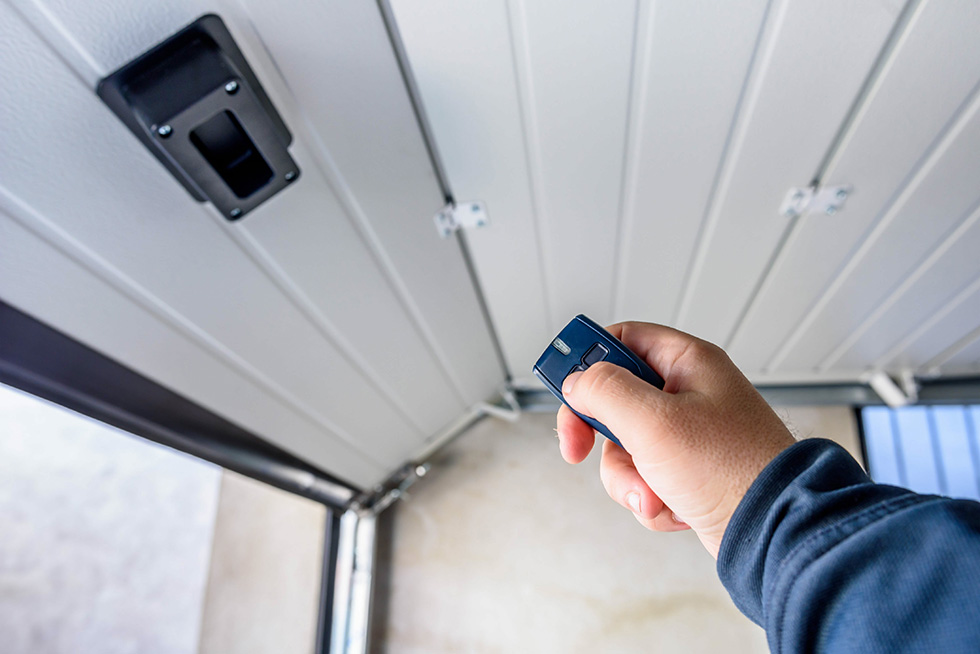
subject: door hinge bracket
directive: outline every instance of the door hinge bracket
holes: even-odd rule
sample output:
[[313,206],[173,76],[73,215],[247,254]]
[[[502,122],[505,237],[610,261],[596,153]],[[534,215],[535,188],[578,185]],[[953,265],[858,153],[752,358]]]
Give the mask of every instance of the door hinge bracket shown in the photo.
[[471,229],[484,227],[489,224],[489,220],[485,205],[482,201],[470,201],[453,204],[449,203],[434,216],[434,221],[439,235],[446,238],[461,229]]
[[833,215],[842,210],[845,202],[852,191],[851,186],[816,186],[793,188],[789,189],[780,207],[780,213],[784,216],[791,218],[805,214],[820,213],[827,215]]

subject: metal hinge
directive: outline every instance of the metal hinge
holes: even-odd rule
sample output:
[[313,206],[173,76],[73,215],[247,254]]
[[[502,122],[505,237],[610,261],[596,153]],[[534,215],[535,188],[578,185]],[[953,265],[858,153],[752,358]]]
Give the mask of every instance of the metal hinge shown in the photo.
[[794,217],[807,213],[823,213],[827,215],[833,215],[842,210],[845,202],[852,189],[848,186],[833,186],[825,187],[811,186],[804,188],[792,188],[788,191],[780,208],[780,213],[787,217]]
[[448,204],[433,217],[439,234],[445,239],[458,230],[466,228],[479,228],[488,225],[489,221],[485,205],[480,200],[453,204]]

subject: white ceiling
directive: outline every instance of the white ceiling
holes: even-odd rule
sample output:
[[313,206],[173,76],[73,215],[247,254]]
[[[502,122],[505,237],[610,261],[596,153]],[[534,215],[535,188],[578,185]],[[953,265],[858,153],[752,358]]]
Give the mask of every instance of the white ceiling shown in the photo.
[[[523,383],[543,345],[576,312],[604,322],[628,318],[670,323],[724,345],[756,382],[855,380],[868,369],[953,374],[980,373],[980,6],[970,0],[919,2],[622,2],[393,0],[394,11],[456,199],[486,201],[492,224],[466,235],[510,370]],[[459,248],[438,236],[431,219],[443,199],[376,3],[140,0],[3,0],[0,17],[0,298],[291,451],[361,486],[376,482],[472,405],[490,396],[504,380]],[[239,222],[229,224],[209,205],[196,204],[93,93],[97,80],[208,11],[221,14],[295,136],[290,151],[304,173],[298,182]],[[842,213],[788,219],[777,212],[787,190],[817,177],[854,188]]]
[[[866,369],[913,370],[921,374],[980,372],[980,119],[975,117],[980,70],[980,5],[969,0],[920,2],[787,1],[581,2],[526,0],[462,3],[445,0],[393,0],[394,9],[455,195],[487,202],[492,226],[470,237],[476,263],[508,360],[516,376],[525,379],[543,343],[573,315],[582,311],[603,322],[634,318],[672,324],[718,343],[759,383],[856,380]],[[843,212],[788,219],[777,211],[789,188],[806,186],[821,172],[823,183],[854,186]]]

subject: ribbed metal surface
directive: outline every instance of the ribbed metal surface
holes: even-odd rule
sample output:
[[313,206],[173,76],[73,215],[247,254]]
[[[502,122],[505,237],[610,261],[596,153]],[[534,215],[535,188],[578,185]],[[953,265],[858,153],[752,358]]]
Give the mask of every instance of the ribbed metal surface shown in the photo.
[[[620,3],[502,0],[473,5],[445,0],[391,0],[454,193],[486,202],[493,226],[473,233],[468,241],[511,369],[521,383],[539,350],[570,317],[582,311],[602,323],[631,318],[671,324],[723,345],[758,384],[854,383],[869,368],[942,375],[980,372],[980,191],[975,183],[980,166],[980,7],[970,1],[845,2],[798,3],[780,0],[735,3],[649,1]],[[815,182],[853,187],[842,212],[786,218],[778,210],[787,190]]]

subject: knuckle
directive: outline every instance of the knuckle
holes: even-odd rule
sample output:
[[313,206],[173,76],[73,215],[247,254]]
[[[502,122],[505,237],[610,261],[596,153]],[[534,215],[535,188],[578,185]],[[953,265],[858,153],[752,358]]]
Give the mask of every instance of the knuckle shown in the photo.
[[688,349],[689,354],[696,360],[708,360],[716,357],[721,348],[705,340],[695,339],[691,343]]
[[690,344],[687,349],[686,355],[694,362],[700,364],[717,365],[730,362],[728,355],[721,347],[711,342],[699,339],[695,339]]

